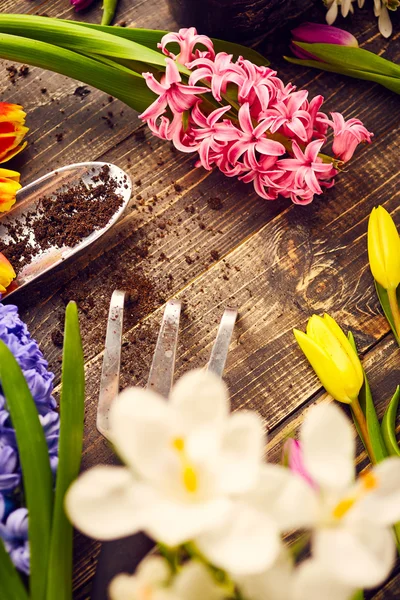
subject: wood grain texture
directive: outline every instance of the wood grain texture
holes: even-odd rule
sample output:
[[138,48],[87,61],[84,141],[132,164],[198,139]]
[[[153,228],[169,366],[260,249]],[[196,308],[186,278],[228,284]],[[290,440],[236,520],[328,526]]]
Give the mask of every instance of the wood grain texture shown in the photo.
[[[375,134],[373,145],[361,148],[333,188],[308,207],[296,207],[283,200],[269,203],[258,198],[250,187],[216,173],[195,169],[193,156],[173,152],[170,145],[152,138],[133,111],[94,89],[83,99],[73,93],[80,83],[36,68],[12,86],[6,76],[5,63],[0,66],[1,100],[20,102],[28,110],[29,147],[13,164],[27,181],[64,163],[98,159],[114,162],[131,174],[135,191],[125,216],[109,234],[80,257],[14,297],[33,335],[39,340],[59,382],[61,350],[52,343],[52,333],[60,329],[65,302],[75,298],[80,306],[87,379],[86,425],[83,466],[114,461],[108,445],[95,429],[95,415],[109,298],[115,286],[135,287],[146,280],[152,292],[141,297],[126,319],[123,352],[122,386],[145,383],[165,300],[178,296],[184,303],[176,374],[206,363],[224,306],[233,305],[240,311],[226,371],[233,407],[258,409],[270,433],[270,459],[279,460],[281,444],[288,432],[297,427],[310,404],[325,399],[317,380],[293,341],[292,327],[303,328],[311,313],[328,311],[346,328],[352,328],[369,374],[380,412],[400,378],[399,355],[377,302],[367,261],[366,244],[367,219],[372,207],[383,203],[400,226],[399,197],[400,170],[399,151],[400,109],[399,97],[372,84],[289,65],[280,58],[287,49],[287,30],[280,32],[263,45],[283,79],[326,97],[326,110],[343,112],[346,117],[360,117]],[[121,0],[117,19],[139,27],[172,29],[176,27],[164,0]],[[356,35],[363,46],[400,62],[399,34],[385,42],[379,35],[371,11],[364,10],[345,23]],[[75,599],[88,599],[99,545],[77,533],[75,548]],[[0,0],[1,12],[28,12],[73,19],[67,0]],[[399,598],[399,571],[373,598]],[[100,12],[97,8],[82,15],[83,20],[98,21]],[[306,18],[321,18],[320,4]],[[365,466],[365,456],[360,447],[359,464]],[[61,142],[56,141],[57,132],[65,134]],[[395,19],[399,31],[399,13]]]

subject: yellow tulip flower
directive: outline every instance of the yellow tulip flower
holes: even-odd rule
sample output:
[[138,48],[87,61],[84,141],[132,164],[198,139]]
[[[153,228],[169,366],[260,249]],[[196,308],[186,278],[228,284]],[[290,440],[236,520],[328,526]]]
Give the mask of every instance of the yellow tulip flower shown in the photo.
[[18,172],[6,169],[0,168],[0,212],[7,212],[15,204],[16,200],[16,194],[21,187],[19,182],[20,178],[20,174]]
[[324,317],[313,315],[308,321],[306,333],[294,328],[294,334],[299,345],[328,393],[338,401],[350,404],[356,400],[363,384],[364,378],[362,367],[359,358],[344,333],[332,317],[325,313]]
[[391,216],[381,205],[372,210],[369,220],[368,227],[368,254],[371,271],[374,278],[387,292],[395,328],[400,337],[400,312],[396,294],[396,289],[400,283],[400,238],[394,222]]
[[381,205],[372,210],[369,220],[368,227],[368,253],[370,266],[373,277],[381,286],[387,290],[397,288],[400,282],[400,238],[393,220],[389,213]]

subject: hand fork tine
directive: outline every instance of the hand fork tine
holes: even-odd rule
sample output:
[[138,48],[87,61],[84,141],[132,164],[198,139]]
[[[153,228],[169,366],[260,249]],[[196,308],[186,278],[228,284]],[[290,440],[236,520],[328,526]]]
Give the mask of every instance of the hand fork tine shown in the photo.
[[[113,400],[119,390],[119,381],[124,303],[125,293],[120,291],[115,291],[112,296],[110,306],[100,387],[100,391],[97,418],[97,430],[109,440],[109,411]],[[150,370],[147,388],[155,391],[166,398],[168,398],[173,382],[181,307],[181,302],[177,300],[171,300],[166,305]],[[237,310],[227,307],[222,317],[215,342],[212,349],[207,369],[222,377],[237,315]]]

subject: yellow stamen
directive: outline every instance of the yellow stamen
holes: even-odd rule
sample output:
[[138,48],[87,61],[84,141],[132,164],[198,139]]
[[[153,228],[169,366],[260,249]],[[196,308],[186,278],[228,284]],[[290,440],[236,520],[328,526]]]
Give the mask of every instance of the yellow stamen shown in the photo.
[[369,471],[365,473],[360,475],[360,478],[363,486],[365,490],[370,491],[376,488],[378,484],[378,482],[376,477],[372,471]]
[[183,452],[185,448],[185,443],[183,438],[175,438],[172,443],[174,449],[178,451],[179,452]]
[[182,472],[183,482],[186,489],[189,493],[195,493],[198,488],[198,484],[196,472],[194,468],[188,459],[186,455],[185,448],[185,440],[182,438],[175,438],[172,442],[172,446],[179,454],[182,466]]
[[337,504],[333,511],[333,516],[337,519],[341,519],[353,506],[356,500],[355,498],[345,498]]
[[185,466],[183,470],[183,478],[184,484],[188,492],[193,493],[197,492],[197,476],[195,470],[190,466]]

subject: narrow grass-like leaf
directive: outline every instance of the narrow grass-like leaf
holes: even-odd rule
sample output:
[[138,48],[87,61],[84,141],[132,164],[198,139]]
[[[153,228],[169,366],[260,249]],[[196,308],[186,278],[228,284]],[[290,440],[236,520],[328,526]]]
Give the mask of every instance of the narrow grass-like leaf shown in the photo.
[[391,77],[370,72],[350,68],[345,64],[341,66],[333,65],[315,60],[307,60],[290,57],[284,57],[288,62],[306,67],[311,67],[326,71],[344,75],[358,79],[372,81],[379,84],[396,93],[400,94],[400,78]]
[[53,505],[53,483],[47,445],[43,429],[40,422],[37,409],[23,374],[12,353],[4,343],[0,340],[0,378],[12,424],[15,429],[27,507],[29,512],[29,527],[28,531],[30,548],[30,600],[43,600],[45,596],[50,544],[51,525]]
[[4,600],[28,600],[28,595],[20,577],[15,567],[12,562],[10,557],[5,548],[2,540],[0,537],[0,598],[4,598]]
[[[157,51],[158,49],[157,44],[160,43],[162,37],[169,32],[162,30],[153,30],[132,28],[116,27],[106,27],[96,24],[79,22],[79,24],[88,28],[101,31],[130,40]],[[235,59],[241,56],[257,65],[269,66],[269,60],[254,49],[235,43],[212,38],[214,45],[215,52],[226,52],[233,55]],[[176,43],[174,51],[179,52],[179,48]]]
[[72,559],[73,529],[64,511],[64,498],[67,490],[73,481],[78,475],[81,461],[83,434],[85,382],[84,375],[84,363],[82,345],[80,334],[77,306],[74,302],[70,302],[66,309],[60,405],[60,419],[59,458],[57,472],[54,511],[48,573],[47,600],[72,600]]
[[0,57],[11,60],[26,63],[63,74],[88,84],[118,98],[139,112],[143,111],[156,99],[156,95],[151,92],[143,79],[118,69],[118,64],[115,68],[67,49],[43,42],[4,33],[0,33]]
[[400,448],[396,436],[396,420],[398,407],[400,399],[400,386],[398,386],[385,412],[382,422],[382,433],[389,455],[400,456]]
[[[38,40],[80,52],[103,55],[110,58],[115,57],[141,61],[158,65],[165,66],[165,55],[133,41],[98,30],[93,30],[91,35],[87,35],[87,29],[73,21],[64,21],[52,18],[27,15],[20,15],[0,14],[0,32],[20,36],[26,39]],[[181,71],[186,72],[186,68],[182,66]]]
[[[378,297],[386,318],[398,343],[400,347],[400,338],[397,333],[396,330],[391,310],[387,292],[376,280],[375,285]],[[400,285],[397,291],[397,297],[400,305]]]
[[[366,420],[368,432],[369,435],[374,456],[370,456],[371,462],[376,463],[380,462],[388,456],[385,444],[383,438],[380,424],[376,412],[369,384],[365,371],[363,369],[364,377],[364,382],[359,394],[359,402]],[[348,332],[348,338],[356,353],[357,351],[355,341],[352,333]],[[366,447],[365,441],[360,431],[358,431],[363,443]]]

